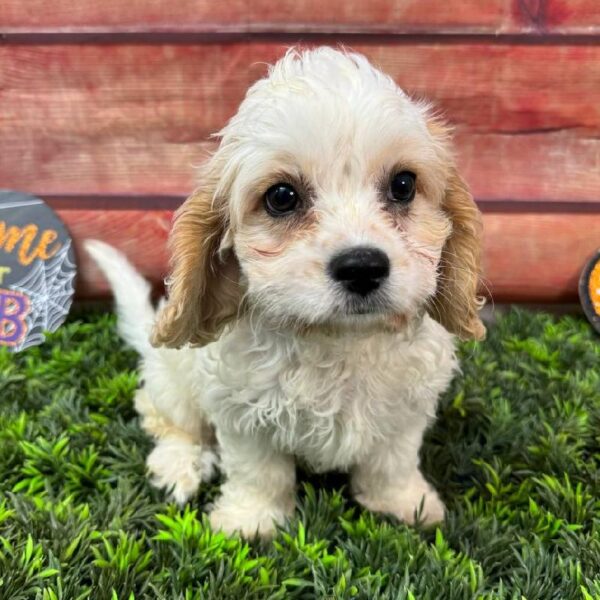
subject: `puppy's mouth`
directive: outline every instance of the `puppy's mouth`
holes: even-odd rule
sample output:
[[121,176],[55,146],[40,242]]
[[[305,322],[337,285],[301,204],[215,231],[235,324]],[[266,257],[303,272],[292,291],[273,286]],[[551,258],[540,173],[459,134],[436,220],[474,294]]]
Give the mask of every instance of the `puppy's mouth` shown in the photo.
[[385,295],[379,293],[377,294],[370,294],[366,296],[348,295],[343,299],[340,312],[344,316],[384,315],[389,313],[391,309]]

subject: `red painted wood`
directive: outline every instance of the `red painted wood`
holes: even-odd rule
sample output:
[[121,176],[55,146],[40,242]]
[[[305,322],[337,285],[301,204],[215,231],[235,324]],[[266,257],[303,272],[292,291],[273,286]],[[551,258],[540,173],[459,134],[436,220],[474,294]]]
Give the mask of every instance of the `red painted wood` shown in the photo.
[[59,210],[58,213],[68,228],[74,240],[78,266],[77,293],[80,298],[106,296],[109,289],[99,270],[83,249],[82,242],[86,239],[91,238],[103,240],[120,249],[126,254],[141,272],[155,284],[161,283],[167,271],[168,259],[166,244],[172,217],[172,211],[115,210],[98,211],[76,210]]
[[[265,72],[264,62],[273,62],[285,49],[276,43],[194,45],[92,45],[0,46],[0,144],[7,149],[0,161],[0,183],[4,186],[47,194],[186,194],[193,186],[193,165],[202,161],[208,135],[222,127],[235,110],[249,84]],[[600,47],[564,46],[493,46],[481,44],[388,45],[357,46],[416,96],[431,98],[457,126],[459,161],[477,198],[598,201],[600,183]]]
[[476,198],[483,200],[511,200],[540,201],[540,210],[544,210],[544,202],[557,201],[595,203],[600,202],[600,138],[565,130],[556,132],[514,135],[459,132],[455,139],[459,167]]
[[562,33],[593,34],[600,34],[600,2],[597,0],[545,0],[545,28],[550,31]]
[[[195,186],[195,171],[192,165],[199,164],[214,144],[179,144],[157,143],[153,146],[116,140],[83,146],[57,144],[49,152],[47,143],[24,148],[19,154],[4,155],[0,163],[0,180],[4,188],[23,189],[42,196],[71,194],[76,195],[100,194],[167,195],[186,196]],[[542,204],[549,201],[583,202],[592,203],[600,201],[600,139],[570,135],[566,132],[532,135],[508,135],[459,133],[456,137],[457,158],[460,170],[477,199],[484,200],[538,201]]]
[[485,281],[489,285],[493,298],[497,301],[564,302],[577,301],[578,279],[588,257],[600,247],[600,214],[549,214],[528,213],[524,214],[484,214],[484,265]]
[[459,11],[453,3],[443,0],[334,0],[278,0],[277,4],[270,0],[179,0],[172,2],[165,0],[77,0],[57,0],[50,3],[45,0],[3,0],[0,16],[0,29],[9,32],[61,31],[66,32],[80,31],[189,32],[245,32],[249,31],[274,32],[417,32],[444,31],[490,33],[512,32],[520,29],[528,14],[512,7],[518,4],[515,0],[462,0]]
[[[485,284],[495,301],[574,301],[577,297],[577,280],[586,260],[600,245],[600,214],[547,214],[529,213],[513,215],[484,213],[484,250]],[[155,283],[161,283],[167,271],[167,255],[165,247],[171,216],[170,211],[101,211],[60,210],[59,213],[74,237],[80,266],[78,292],[80,297],[95,297],[107,295],[107,286],[99,272],[82,250],[80,242],[89,237],[101,239],[123,250],[143,273]]]
[[42,32],[65,33],[125,32],[136,33],[245,33],[249,32],[272,33],[453,33],[473,34],[536,33],[594,34],[600,30],[600,5],[597,0],[467,0],[462,0],[459,8],[446,0],[330,0],[279,0],[275,6],[272,0],[228,0],[222,3],[211,0],[179,0],[173,3],[166,0],[105,0],[99,3],[92,0],[60,0],[50,3],[44,0],[4,0],[0,14],[0,31],[7,33],[31,33]]

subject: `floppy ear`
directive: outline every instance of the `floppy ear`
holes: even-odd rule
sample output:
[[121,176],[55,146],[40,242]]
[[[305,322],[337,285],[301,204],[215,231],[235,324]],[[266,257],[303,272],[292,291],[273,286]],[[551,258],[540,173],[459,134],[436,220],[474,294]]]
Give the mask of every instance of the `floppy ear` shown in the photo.
[[239,266],[231,247],[226,248],[223,241],[228,231],[229,222],[226,201],[214,197],[218,178],[205,171],[206,184],[194,192],[177,211],[169,242],[171,254],[171,273],[167,281],[168,301],[160,312],[153,330],[151,341],[154,346],[180,347],[185,344],[202,345],[214,340],[227,322],[236,316],[241,296],[239,288]]
[[448,330],[462,339],[483,339],[485,335],[485,328],[477,313],[484,303],[483,298],[477,296],[480,274],[481,235],[482,229],[481,214],[472,197],[466,184],[453,167],[446,188],[442,207],[451,219],[452,231],[443,248],[437,285],[437,290],[432,303],[431,316],[435,318]]

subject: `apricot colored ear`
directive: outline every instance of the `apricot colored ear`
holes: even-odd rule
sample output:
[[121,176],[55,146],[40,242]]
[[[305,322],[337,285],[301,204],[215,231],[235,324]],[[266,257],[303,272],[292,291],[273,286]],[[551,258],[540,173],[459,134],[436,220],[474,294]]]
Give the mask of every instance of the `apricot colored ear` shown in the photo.
[[480,278],[480,263],[482,228],[481,214],[472,197],[466,184],[454,168],[449,179],[443,203],[443,208],[449,216],[452,223],[452,233],[446,242],[442,252],[437,288],[430,313],[447,329],[462,339],[483,339],[485,335],[485,328],[477,313],[485,301],[477,295]]
[[227,204],[214,199],[214,186],[208,185],[192,194],[176,213],[174,224],[169,243],[171,251],[172,270],[167,282],[168,300],[159,314],[152,335],[152,345],[176,348],[186,344],[203,345],[214,340],[227,322],[236,316],[241,296],[239,289],[239,269],[237,261],[231,249],[222,249],[222,241],[228,227]]

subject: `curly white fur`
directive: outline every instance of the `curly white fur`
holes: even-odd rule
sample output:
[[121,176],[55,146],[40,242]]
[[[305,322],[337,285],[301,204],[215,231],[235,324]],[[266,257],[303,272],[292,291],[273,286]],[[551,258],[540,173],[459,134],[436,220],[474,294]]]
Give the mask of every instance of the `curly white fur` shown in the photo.
[[[334,469],[350,472],[354,496],[367,507],[411,522],[422,502],[425,521],[441,520],[445,507],[419,470],[418,454],[424,431],[435,414],[437,400],[457,369],[453,335],[426,312],[440,282],[448,282],[456,272],[465,281],[477,258],[475,229],[467,219],[478,217],[465,186],[456,184],[446,132],[431,124],[427,107],[412,102],[390,79],[371,66],[365,58],[324,48],[302,54],[289,53],[250,92],[222,134],[222,142],[206,173],[213,188],[203,193],[210,201],[197,213],[198,195],[187,201],[175,226],[175,266],[170,297],[159,321],[159,342],[169,343],[169,326],[177,325],[173,345],[206,339],[206,331],[193,338],[205,311],[222,325],[214,341],[201,347],[155,348],[144,342],[148,329],[148,287],[120,253],[100,242],[88,242],[87,249],[111,281],[116,297],[122,335],[141,352],[143,386],[135,400],[145,428],[157,441],[147,463],[155,484],[170,489],[177,502],[185,502],[214,471],[216,446],[226,480],[210,516],[213,526],[250,536],[267,535],[294,510],[295,460],[318,472]],[[364,243],[380,248],[390,257],[391,274],[367,314],[353,313],[345,292],[327,276],[327,265],[336,251]],[[302,180],[311,191],[304,223],[281,225],[265,213],[260,200],[266,188],[280,177]],[[380,192],[381,181],[397,168],[408,168],[417,173],[419,188],[409,212],[390,213]],[[240,287],[241,297],[227,321],[224,304],[236,296],[230,290],[220,298],[218,290],[229,284]],[[463,301],[465,331],[476,331],[469,302]],[[456,271],[440,275],[443,253]],[[477,274],[474,270],[466,294],[474,295]],[[212,294],[213,306],[193,294]],[[198,227],[206,228],[206,240],[198,240]],[[446,287],[444,300],[452,302],[452,287]],[[209,213],[224,199],[218,214]],[[448,246],[453,234],[461,243]]]

